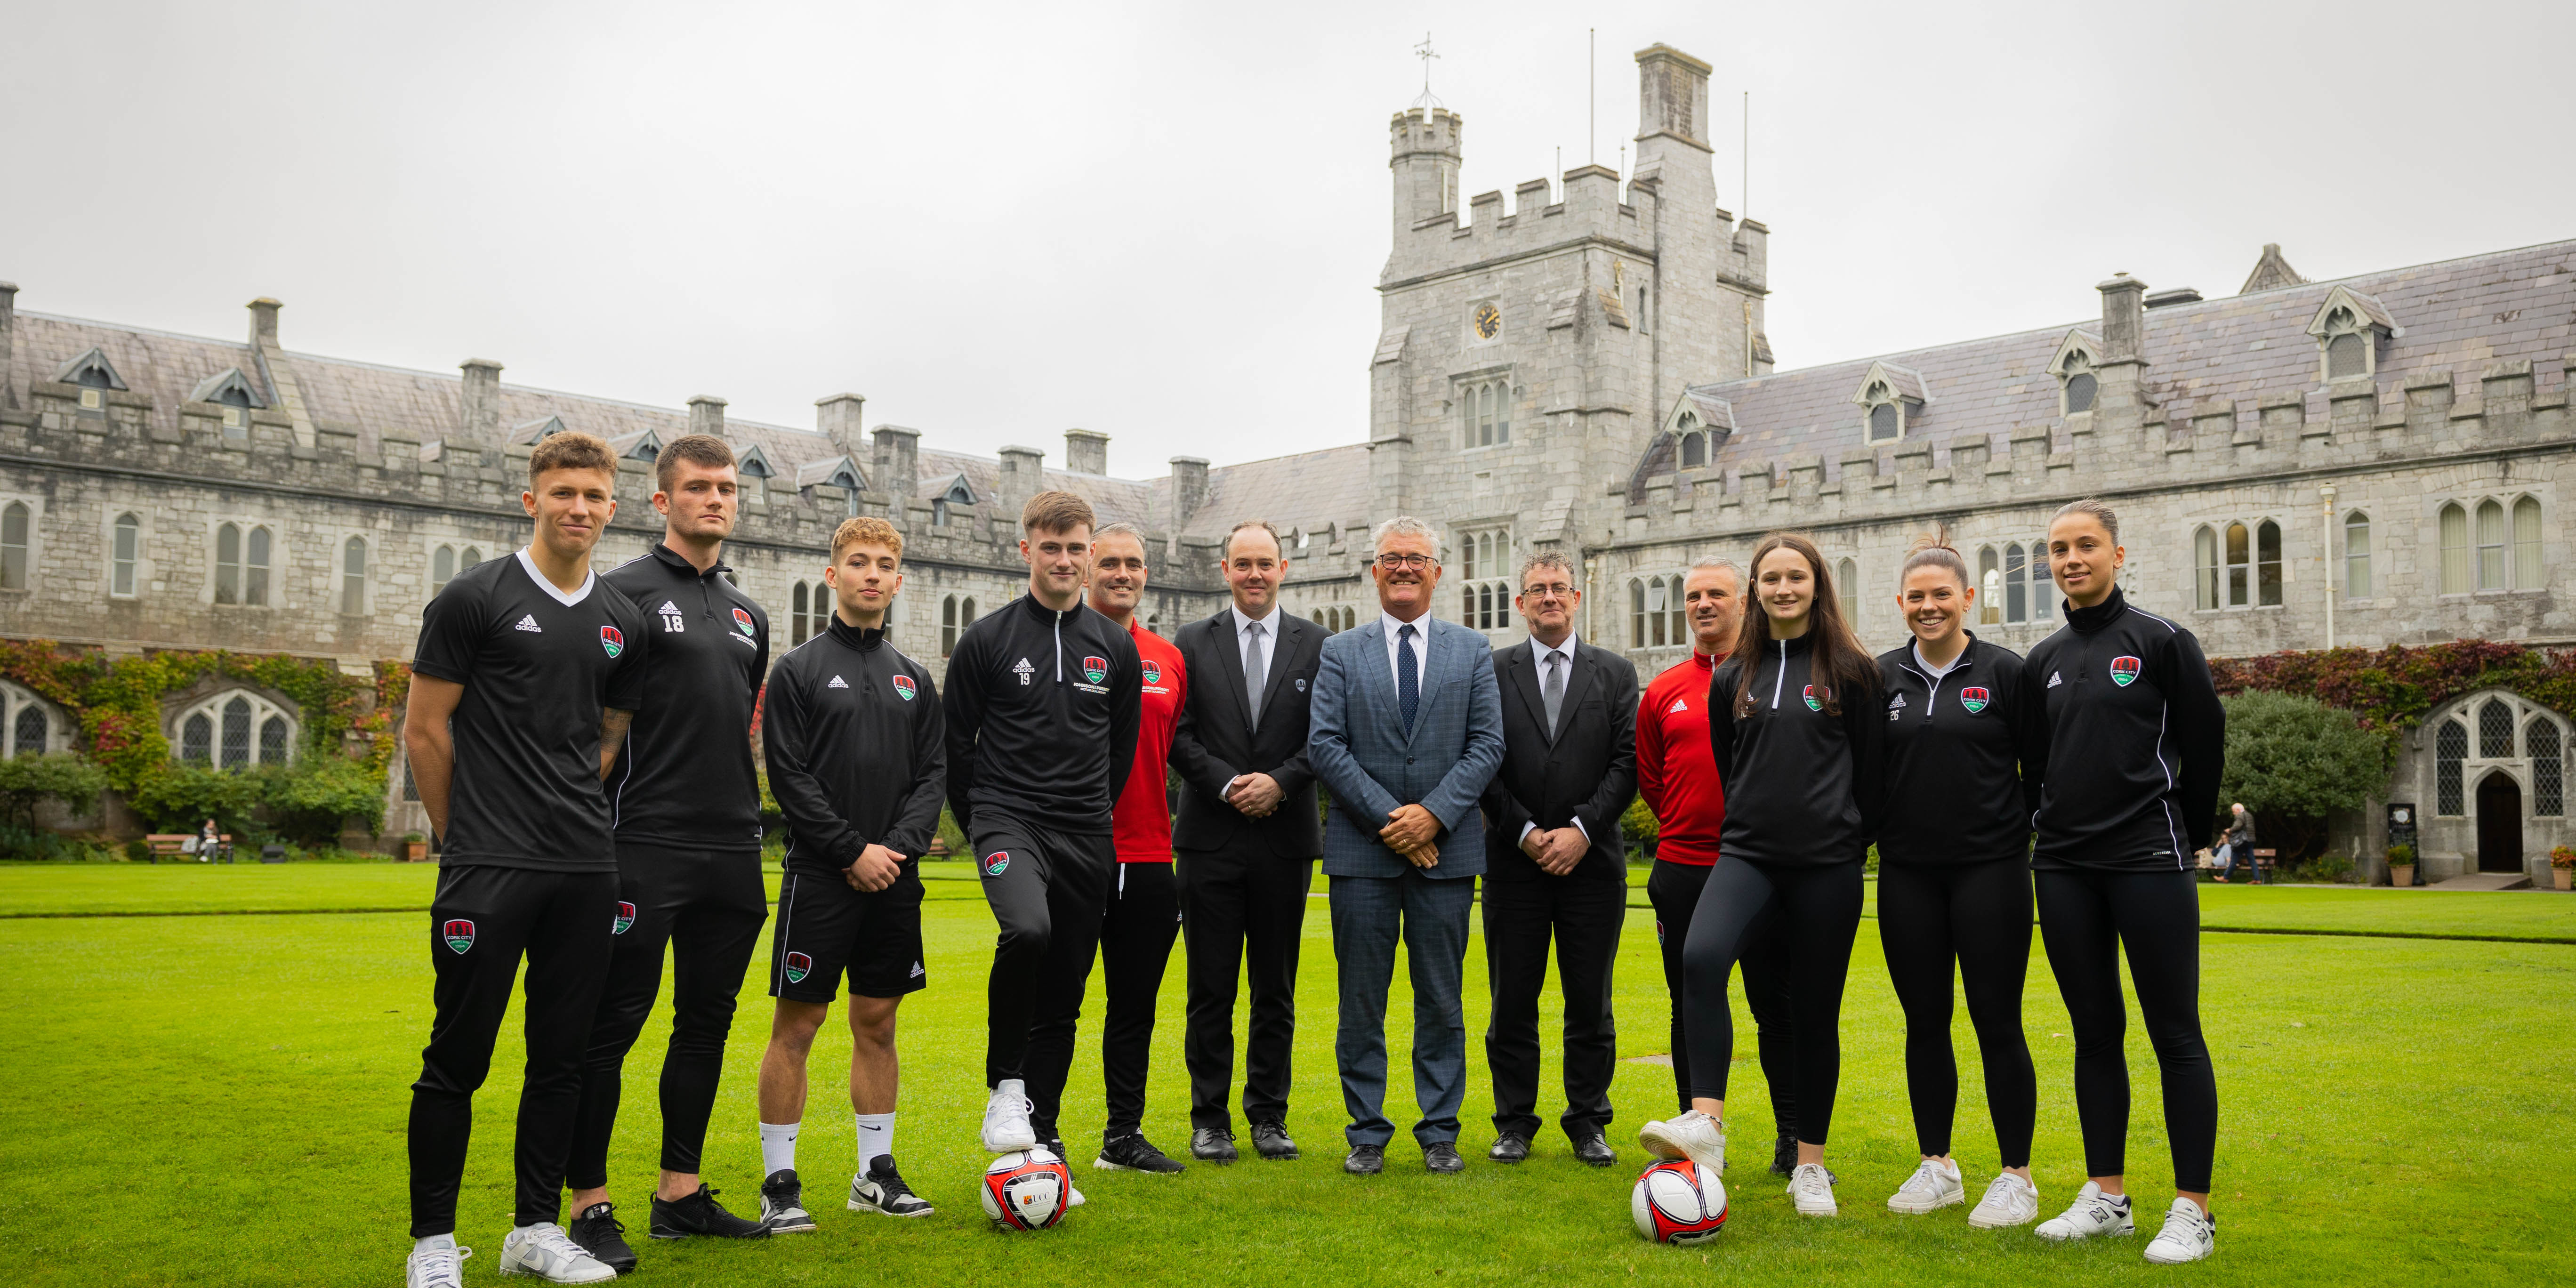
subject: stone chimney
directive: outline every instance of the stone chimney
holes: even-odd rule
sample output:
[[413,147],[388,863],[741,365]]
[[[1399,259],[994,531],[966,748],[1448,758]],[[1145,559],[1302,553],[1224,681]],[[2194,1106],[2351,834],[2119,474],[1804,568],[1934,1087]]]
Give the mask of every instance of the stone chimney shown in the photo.
[[1066,448],[1065,467],[1070,472],[1105,476],[1107,472],[1107,450],[1109,436],[1100,432],[1077,428],[1068,430],[1064,435]]
[[1176,533],[1207,500],[1209,462],[1204,458],[1189,456],[1176,456],[1169,459],[1172,476],[1173,529]]
[[[2148,401],[2145,388],[2143,345],[2145,283],[2122,272],[2096,286],[2102,296],[2102,332],[2104,359],[2097,372],[2100,379],[2091,434],[2099,443],[2116,443],[2120,434],[2138,429],[2144,422]],[[2088,446],[2079,441],[2078,449]]]
[[[845,392],[817,400],[817,428],[838,448],[856,461],[865,460],[869,455],[862,429],[862,414],[865,398],[859,394]],[[881,430],[877,441],[881,450],[884,440]]]
[[14,296],[18,288],[14,283],[0,281],[0,408],[13,408],[17,406],[14,384]]
[[688,433],[712,436],[720,439],[724,438],[726,400],[712,395],[699,395],[688,399]]
[[2142,356],[2143,302],[2147,285],[2123,272],[2096,286],[2102,297],[2102,332],[2106,360],[2135,359]]
[[1003,512],[996,519],[1016,524],[1021,510],[1030,499],[1045,488],[1043,474],[1043,452],[1037,449],[1018,446],[1006,446],[999,449],[1000,468],[996,489]]
[[250,344],[263,349],[279,347],[278,318],[282,303],[272,298],[262,297],[251,302],[248,306],[251,316]]
[[[871,476],[878,490],[891,493],[894,499],[893,511],[899,523],[918,487],[917,447],[919,431],[899,426],[881,425],[874,431],[873,472]],[[851,422],[855,431],[857,395],[841,395],[851,403]]]
[[446,445],[451,446],[497,449],[502,443],[499,379],[503,364],[486,359],[468,359],[460,365],[463,375],[460,423]]

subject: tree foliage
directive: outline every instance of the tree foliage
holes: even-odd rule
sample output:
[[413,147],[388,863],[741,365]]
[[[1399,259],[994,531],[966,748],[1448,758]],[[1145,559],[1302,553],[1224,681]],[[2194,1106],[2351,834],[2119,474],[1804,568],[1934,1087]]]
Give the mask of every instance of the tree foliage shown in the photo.
[[384,779],[360,762],[342,757],[317,757],[297,766],[271,768],[260,773],[262,802],[276,831],[289,840],[312,849],[336,845],[347,822],[355,819],[370,834],[380,830],[385,806]]
[[22,755],[0,761],[0,821],[22,828],[32,828],[36,808],[47,799],[61,801],[77,815],[90,812],[108,783],[105,772],[74,753],[60,752],[42,755]]
[[2353,712],[2329,706],[2313,698],[2289,693],[2247,692],[2222,698],[2227,724],[2220,802],[2223,821],[2227,804],[2240,801],[2258,816],[2258,833],[2287,859],[2305,850],[2321,829],[2322,820],[2333,810],[2358,808],[2386,781],[2382,744],[2377,736],[2362,728]]

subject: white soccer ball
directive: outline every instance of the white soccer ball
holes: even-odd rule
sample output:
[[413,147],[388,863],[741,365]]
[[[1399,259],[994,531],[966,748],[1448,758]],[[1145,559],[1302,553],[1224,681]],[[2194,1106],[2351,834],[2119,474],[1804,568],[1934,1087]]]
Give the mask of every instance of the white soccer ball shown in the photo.
[[993,1161],[984,1175],[981,1198],[985,1213],[1003,1229],[1024,1231],[1051,1228],[1062,1220],[1072,1183],[1068,1167],[1052,1152],[1042,1147],[1005,1153]]
[[1718,1174],[1687,1159],[1657,1161],[1640,1175],[1632,1191],[1632,1216],[1639,1232],[1650,1240],[1686,1246],[1711,1239],[1721,1232],[1728,1215],[1727,1195]]

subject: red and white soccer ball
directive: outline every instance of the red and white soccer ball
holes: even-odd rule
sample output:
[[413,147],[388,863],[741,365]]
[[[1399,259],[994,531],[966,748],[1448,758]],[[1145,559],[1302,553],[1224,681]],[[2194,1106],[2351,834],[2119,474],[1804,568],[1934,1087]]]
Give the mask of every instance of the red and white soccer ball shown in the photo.
[[1687,1246],[1711,1239],[1720,1233],[1729,1214],[1726,1193],[1719,1175],[1686,1159],[1659,1161],[1641,1173],[1632,1191],[1632,1215],[1640,1233],[1653,1241]]
[[1072,1185],[1069,1169],[1054,1153],[1042,1147],[1002,1154],[991,1163],[983,1179],[982,1202],[986,1214],[1005,1230],[1026,1231],[1050,1228],[1061,1222]]

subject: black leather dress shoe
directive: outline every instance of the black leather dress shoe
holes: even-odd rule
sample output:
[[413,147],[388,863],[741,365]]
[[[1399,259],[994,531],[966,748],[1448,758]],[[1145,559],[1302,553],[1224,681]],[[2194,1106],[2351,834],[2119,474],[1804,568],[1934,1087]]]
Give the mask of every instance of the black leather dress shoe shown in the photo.
[[1501,1163],[1518,1163],[1529,1158],[1531,1142],[1528,1137],[1514,1132],[1506,1132],[1500,1135],[1488,1152],[1489,1160]]
[[1609,1167],[1618,1161],[1616,1151],[1608,1144],[1604,1135],[1600,1133],[1595,1133],[1575,1142],[1573,1152],[1576,1159],[1584,1164],[1596,1167]]
[[1231,1130],[1200,1128],[1192,1132],[1190,1151],[1193,1158],[1210,1163],[1224,1164],[1236,1161],[1239,1156]]
[[1343,1165],[1346,1173],[1357,1175],[1376,1175],[1382,1172],[1384,1164],[1384,1146],[1369,1144],[1353,1145]]
[[1444,1174],[1454,1174],[1464,1171],[1464,1161],[1452,1142],[1440,1141],[1426,1145],[1423,1151],[1426,1168],[1433,1173]]
[[1282,1121],[1263,1121],[1252,1124],[1253,1143],[1260,1157],[1267,1160],[1279,1161],[1299,1159],[1300,1155],[1297,1145],[1288,1134]]

